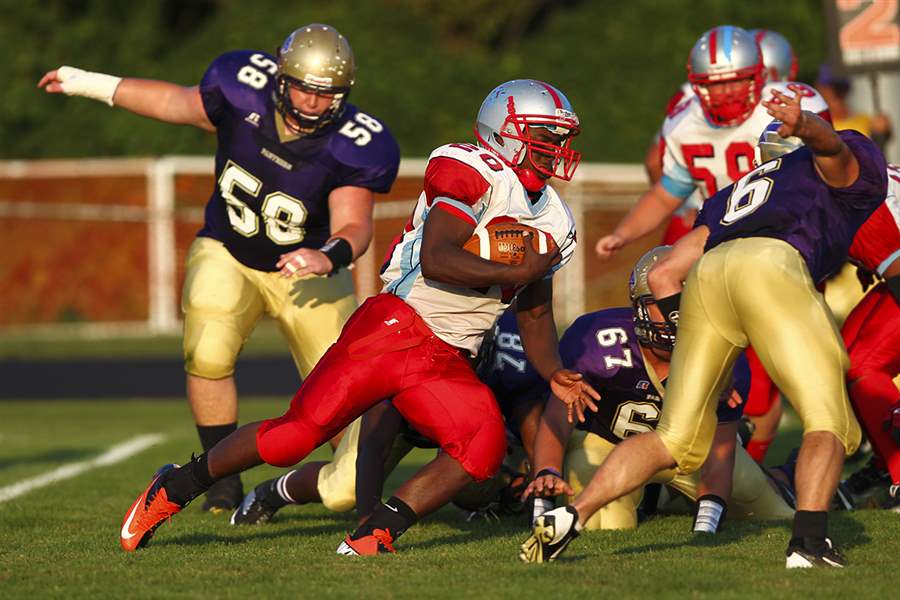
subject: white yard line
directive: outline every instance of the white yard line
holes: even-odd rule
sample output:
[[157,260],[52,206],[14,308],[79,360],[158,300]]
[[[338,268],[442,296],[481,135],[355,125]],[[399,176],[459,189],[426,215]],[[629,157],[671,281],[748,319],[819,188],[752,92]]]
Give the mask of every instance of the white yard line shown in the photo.
[[91,460],[68,464],[32,478],[26,479],[5,487],[0,487],[0,503],[10,500],[36,489],[67,479],[71,478],[98,467],[107,466],[120,462],[157,444],[166,439],[163,434],[155,433],[138,436],[128,441],[113,446],[103,454]]

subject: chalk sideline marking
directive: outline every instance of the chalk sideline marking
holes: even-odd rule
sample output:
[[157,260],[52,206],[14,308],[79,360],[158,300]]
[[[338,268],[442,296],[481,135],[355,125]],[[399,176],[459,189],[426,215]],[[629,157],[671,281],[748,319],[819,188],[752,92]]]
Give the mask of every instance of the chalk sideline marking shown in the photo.
[[35,477],[23,480],[11,485],[0,488],[0,503],[10,500],[42,487],[67,479],[74,477],[92,469],[110,465],[120,462],[161,442],[166,438],[163,434],[156,433],[137,436],[130,440],[111,447],[106,452],[91,460],[67,464]]

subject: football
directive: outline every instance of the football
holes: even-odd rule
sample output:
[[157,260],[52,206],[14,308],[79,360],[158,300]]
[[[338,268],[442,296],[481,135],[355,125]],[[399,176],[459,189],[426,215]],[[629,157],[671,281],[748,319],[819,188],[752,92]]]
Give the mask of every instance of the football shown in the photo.
[[547,233],[523,224],[513,222],[490,224],[483,229],[479,229],[464,245],[465,250],[485,259],[510,265],[516,265],[522,262],[524,255],[524,235],[530,232],[532,236],[532,247],[538,252],[543,254],[556,248],[556,244],[552,237]]

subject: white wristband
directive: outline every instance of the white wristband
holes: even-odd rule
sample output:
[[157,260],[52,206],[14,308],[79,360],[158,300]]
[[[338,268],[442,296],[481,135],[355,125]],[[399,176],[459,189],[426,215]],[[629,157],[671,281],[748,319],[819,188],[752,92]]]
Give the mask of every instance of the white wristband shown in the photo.
[[68,66],[61,66],[57,72],[57,78],[63,91],[67,95],[81,96],[104,102],[110,106],[114,105],[113,99],[117,88],[122,78],[110,75],[88,71]]

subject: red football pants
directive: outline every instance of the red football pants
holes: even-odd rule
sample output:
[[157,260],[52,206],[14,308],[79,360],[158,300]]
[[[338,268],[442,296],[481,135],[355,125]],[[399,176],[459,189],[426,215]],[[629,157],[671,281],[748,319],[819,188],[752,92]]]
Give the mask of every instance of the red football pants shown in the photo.
[[378,402],[388,398],[415,430],[439,444],[444,451],[459,462],[470,476],[479,481],[492,477],[500,467],[507,446],[503,420],[492,391],[478,379],[465,353],[437,338],[415,311],[401,299],[391,294],[380,294],[367,300],[349,319],[338,338],[305,380],[284,416],[263,422],[257,433],[257,446],[260,456],[266,463],[283,467],[294,465]]
[[748,347],[745,352],[751,372],[751,387],[745,405],[744,414],[753,417],[761,416],[767,414],[778,398],[778,390],[774,383],[768,375],[752,347]]
[[884,462],[895,484],[900,484],[900,450],[883,427],[894,404],[900,400],[900,393],[892,380],[900,371],[900,307],[883,282],[869,293],[852,311],[845,322],[842,333],[850,359],[850,368],[847,375],[851,403],[865,432],[871,442],[876,455]]

